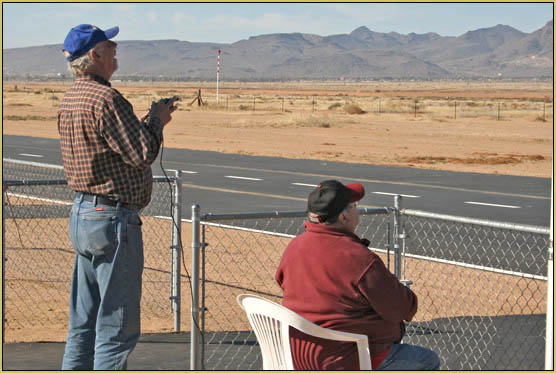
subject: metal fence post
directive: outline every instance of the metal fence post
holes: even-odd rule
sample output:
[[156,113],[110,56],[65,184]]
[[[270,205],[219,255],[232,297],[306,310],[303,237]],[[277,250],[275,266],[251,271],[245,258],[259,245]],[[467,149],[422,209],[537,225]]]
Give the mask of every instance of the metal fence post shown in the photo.
[[394,198],[394,212],[393,219],[394,217],[393,238],[394,260],[394,273],[396,277],[400,280],[402,279],[401,270],[401,257],[400,244],[401,220],[401,213],[400,215],[402,195],[396,195]]
[[[205,295],[205,272],[206,266],[205,260],[206,248],[208,245],[206,241],[206,227],[204,224],[201,228],[201,247],[200,245],[201,253],[201,273],[200,271],[201,279],[201,286],[200,290],[201,304],[201,310],[200,308],[201,316],[201,326],[200,324],[201,336],[205,329],[205,311],[207,310],[205,300],[206,300]],[[203,343],[203,339],[201,339],[202,344],[201,347],[200,359],[201,365],[201,370],[205,370],[204,364],[205,362],[205,347]]]
[[181,200],[181,170],[176,170],[176,178],[173,187],[173,194],[172,213],[173,219],[172,242],[172,286],[171,303],[174,316],[174,332],[180,332],[181,308],[181,271],[180,262],[182,246],[181,241],[181,219],[182,215],[181,211],[182,207]]
[[201,368],[199,342],[200,338],[199,317],[200,308],[199,305],[199,275],[200,253],[200,205],[192,205],[192,258],[191,281],[192,292],[191,297],[191,335],[190,342],[191,346],[190,355],[190,370],[198,370]]
[[554,215],[553,206],[554,201],[553,198],[553,172],[552,170],[551,197],[551,210],[550,233],[548,258],[547,299],[546,329],[545,342],[545,370],[553,370],[553,354],[554,342],[553,338],[554,316],[554,297],[553,290],[554,292],[553,283],[554,279],[553,270],[553,213]]
[[[5,331],[5,299],[5,264],[6,260],[5,249],[5,215],[6,217],[4,206],[5,208],[5,189],[3,184],[2,189],[2,330]],[[4,343],[5,335],[4,331],[2,334],[2,343]]]

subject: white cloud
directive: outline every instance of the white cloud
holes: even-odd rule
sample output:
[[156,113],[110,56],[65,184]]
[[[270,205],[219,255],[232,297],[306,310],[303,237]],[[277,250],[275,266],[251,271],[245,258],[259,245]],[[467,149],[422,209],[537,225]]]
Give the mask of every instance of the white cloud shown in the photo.
[[154,23],[153,24],[158,22],[158,17],[157,13],[153,11],[150,11],[146,13],[146,18],[150,23]]
[[179,25],[180,25],[184,23],[190,23],[188,24],[196,23],[196,19],[192,16],[191,15],[179,12],[178,12],[171,14],[171,19],[172,23]]
[[116,12],[121,13],[122,16],[126,16],[137,11],[137,7],[135,4],[129,3],[123,4],[125,3],[119,3],[115,4],[111,4]]
[[328,28],[329,24],[326,20],[319,19],[309,12],[305,12],[296,14],[286,14],[275,12],[264,13],[257,17],[218,15],[212,17],[203,22],[203,27],[207,28],[219,28],[224,35],[227,30],[240,31],[244,31],[248,32],[252,35],[263,33],[265,34],[278,32],[291,33],[297,32],[316,33],[324,31]]

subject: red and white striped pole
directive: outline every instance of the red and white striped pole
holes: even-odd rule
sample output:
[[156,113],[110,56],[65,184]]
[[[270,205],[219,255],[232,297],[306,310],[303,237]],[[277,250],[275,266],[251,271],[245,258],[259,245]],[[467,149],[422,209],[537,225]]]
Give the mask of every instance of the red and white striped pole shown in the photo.
[[216,87],[216,99],[217,105],[219,102],[219,82],[220,64],[220,57],[221,51],[219,48],[218,52],[217,63],[217,68]]

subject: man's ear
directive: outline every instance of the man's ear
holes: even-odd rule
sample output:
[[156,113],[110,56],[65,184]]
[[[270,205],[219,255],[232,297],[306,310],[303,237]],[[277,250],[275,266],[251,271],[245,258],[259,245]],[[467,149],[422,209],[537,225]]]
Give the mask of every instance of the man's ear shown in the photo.
[[339,220],[340,218],[342,224],[345,224],[349,219],[347,215],[347,214],[344,213],[346,212],[342,212],[339,217]]
[[102,56],[93,48],[91,49],[90,49],[88,53],[90,58],[94,60],[95,58],[99,58]]

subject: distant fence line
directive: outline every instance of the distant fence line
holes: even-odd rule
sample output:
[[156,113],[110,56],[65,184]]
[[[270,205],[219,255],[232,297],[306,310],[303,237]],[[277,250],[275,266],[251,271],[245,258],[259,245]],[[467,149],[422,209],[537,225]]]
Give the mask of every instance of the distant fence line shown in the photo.
[[439,116],[451,119],[474,117],[488,117],[499,120],[507,118],[527,116],[534,116],[536,120],[547,121],[553,117],[553,100],[530,100],[516,99],[512,100],[480,99],[452,99],[400,97],[393,98],[387,97],[366,97],[342,95],[338,96],[302,96],[304,95],[270,97],[259,95],[249,95],[225,94],[220,96],[217,105],[215,96],[203,96],[211,109],[216,108],[224,110],[255,111],[302,112],[338,112],[348,114],[402,114],[416,117],[425,115],[432,116]]
[[[547,96],[543,98],[503,98],[443,97],[385,96],[380,88],[361,95],[338,92],[336,95],[325,95],[326,90],[321,87],[323,94],[291,94],[287,95],[273,94],[229,93],[230,87],[227,92],[216,95],[212,88],[207,88],[203,84],[202,93],[203,101],[209,105],[205,106],[210,109],[237,111],[307,112],[314,113],[333,112],[349,114],[396,114],[417,117],[430,116],[439,119],[455,119],[481,117],[499,120],[528,116],[540,121],[551,121],[553,117],[553,98]],[[178,95],[183,98],[178,110],[185,110],[189,107],[198,105],[193,103],[196,93],[192,93],[192,88],[168,87],[159,87],[157,93],[132,93],[133,98],[142,97],[155,98],[161,95]],[[12,88],[7,87],[5,92],[26,92],[63,94],[64,89],[26,87],[17,81]],[[11,119],[5,115],[4,119]]]

